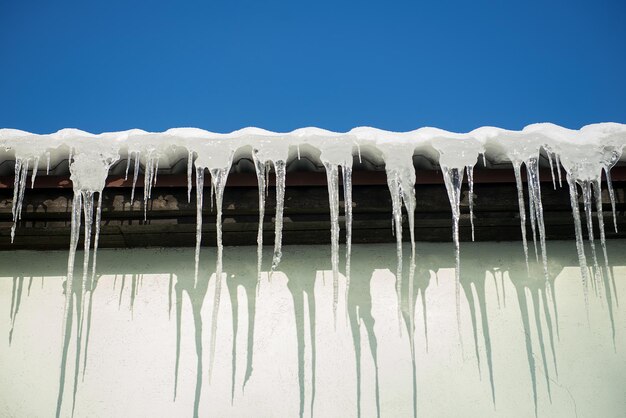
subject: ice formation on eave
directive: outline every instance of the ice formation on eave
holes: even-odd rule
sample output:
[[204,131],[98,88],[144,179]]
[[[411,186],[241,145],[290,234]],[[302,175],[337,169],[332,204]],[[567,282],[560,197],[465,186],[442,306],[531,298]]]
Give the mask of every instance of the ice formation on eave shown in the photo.
[[[233,162],[245,157],[253,161],[259,188],[258,275],[262,269],[263,221],[268,172],[273,168],[276,174],[275,246],[269,274],[277,269],[281,259],[282,221],[287,163],[304,158],[321,162],[327,174],[330,209],[334,308],[336,316],[339,268],[340,172],[343,184],[346,248],[345,273],[349,284],[352,213],[351,178],[353,160],[364,156],[385,168],[393,205],[392,218],[397,244],[397,290],[399,295],[402,282],[402,206],[406,210],[411,242],[411,260],[408,278],[411,290],[416,260],[413,223],[416,204],[414,157],[419,156],[440,167],[452,210],[456,263],[456,300],[457,318],[460,322],[459,243],[459,227],[461,192],[464,175],[468,176],[470,217],[474,239],[472,211],[473,169],[480,156],[494,164],[505,162],[512,164],[518,190],[520,216],[524,253],[528,264],[528,247],[526,233],[527,205],[537,261],[541,258],[544,274],[548,278],[548,261],[539,176],[539,157],[542,152],[547,156],[552,172],[553,186],[562,185],[560,165],[565,169],[575,227],[578,256],[587,299],[588,268],[583,243],[583,223],[579,210],[579,186],[582,191],[586,224],[593,257],[593,276],[596,286],[602,285],[593,234],[592,205],[596,206],[604,265],[608,266],[600,192],[602,173],[606,175],[616,229],[615,200],[609,171],[621,158],[626,139],[626,124],[608,123],[588,125],[579,130],[571,130],[552,124],[532,124],[519,131],[483,127],[464,134],[433,128],[424,128],[401,133],[361,127],[342,134],[316,128],[303,128],[287,133],[276,133],[257,128],[245,128],[225,135],[194,128],[178,128],[155,134],[140,130],[95,134],[73,129],[64,129],[52,134],[40,135],[12,129],[0,129],[0,145],[15,156],[12,241],[20,213],[30,171],[32,185],[42,162],[46,160],[46,171],[68,157],[74,192],[72,208],[71,241],[68,265],[64,340],[71,333],[74,259],[80,232],[81,218],[84,218],[85,246],[83,275],[77,298],[83,302],[94,276],[100,221],[100,197],[110,168],[118,159],[126,159],[126,177],[132,176],[132,201],[140,170],[144,172],[144,211],[156,178],[160,160],[188,159],[187,175],[190,200],[194,170],[196,174],[197,223],[195,262],[195,281],[197,285],[200,253],[204,180],[205,169],[211,176],[211,189],[215,194],[217,214],[217,241],[216,286],[210,349],[209,374],[212,368],[215,345],[215,330],[222,274],[222,242],[221,213],[224,190]],[[89,265],[94,205],[96,213],[91,275],[87,274]],[[527,167],[528,201],[524,201],[521,165]],[[83,318],[79,316],[77,330],[81,334]]]

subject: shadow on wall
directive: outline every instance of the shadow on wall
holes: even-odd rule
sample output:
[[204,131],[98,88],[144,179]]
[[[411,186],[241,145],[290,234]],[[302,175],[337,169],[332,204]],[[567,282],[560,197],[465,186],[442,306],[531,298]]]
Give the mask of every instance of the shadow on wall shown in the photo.
[[[338,312],[334,318],[329,246],[286,247],[277,273],[257,275],[255,247],[226,248],[217,327],[211,330],[215,283],[215,251],[203,249],[198,284],[194,285],[193,250],[100,250],[95,280],[76,281],[68,329],[59,345],[61,369],[57,386],[41,388],[45,392],[55,392],[57,416],[113,415],[111,403],[124,403],[108,397],[99,413],[94,402],[79,402],[81,385],[96,386],[103,359],[88,356],[92,346],[126,344],[120,340],[98,340],[92,330],[92,320],[113,305],[119,310],[127,299],[131,315],[129,329],[157,318],[135,318],[134,312],[155,304],[174,320],[174,346],[169,352],[159,352],[161,363],[152,367],[166,369],[170,380],[158,390],[168,394],[153,405],[159,416],[170,403],[189,416],[399,416],[585,416],[584,411],[594,411],[601,416],[618,416],[625,406],[613,387],[603,396],[590,396],[581,376],[592,376],[588,384],[624,387],[626,368],[623,352],[624,334],[615,323],[624,323],[624,310],[617,307],[617,293],[626,289],[626,270],[612,266],[589,275],[603,278],[591,287],[587,307],[573,242],[549,242],[549,281],[545,280],[541,263],[533,260],[527,265],[519,243],[464,243],[461,250],[462,327],[456,325],[454,286],[454,258],[451,244],[418,244],[415,274],[411,275],[409,249],[405,247],[401,300],[395,294],[396,245],[354,246],[349,289],[342,275]],[[4,358],[15,355],[14,341],[20,336],[18,313],[36,278],[64,275],[65,253],[0,253],[12,277],[2,281],[12,288],[0,296],[10,298],[10,321],[6,324],[9,346],[3,353]],[[609,259],[616,261],[626,248],[625,242],[611,241]],[[126,346],[127,353],[154,350],[159,341],[146,339],[144,346]],[[25,344],[22,349],[37,357],[38,347]],[[147,292],[141,308],[136,303],[139,292]],[[57,280],[50,281],[59,294],[64,291]],[[0,402],[0,410],[14,401],[8,398]],[[606,370],[619,371],[611,380],[605,374]],[[271,253],[265,253],[264,264],[269,268]],[[54,407],[46,405],[42,410],[49,415]],[[192,362],[194,379],[187,379]],[[23,393],[23,404],[30,394]]]

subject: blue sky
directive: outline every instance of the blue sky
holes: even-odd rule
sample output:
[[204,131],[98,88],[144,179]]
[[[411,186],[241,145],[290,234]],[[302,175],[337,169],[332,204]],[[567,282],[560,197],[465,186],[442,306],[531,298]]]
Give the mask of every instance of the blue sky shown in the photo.
[[69,126],[95,132],[139,128],[156,131],[179,126],[195,126],[222,133],[250,125],[283,132],[303,126],[316,126],[340,131],[364,125],[402,131],[429,125],[462,132],[487,124],[518,130],[528,123],[548,121],[574,128],[593,122],[612,121],[626,123],[626,1],[453,1],[358,2],[314,0],[306,1],[94,1],[0,1],[0,126],[45,133]]

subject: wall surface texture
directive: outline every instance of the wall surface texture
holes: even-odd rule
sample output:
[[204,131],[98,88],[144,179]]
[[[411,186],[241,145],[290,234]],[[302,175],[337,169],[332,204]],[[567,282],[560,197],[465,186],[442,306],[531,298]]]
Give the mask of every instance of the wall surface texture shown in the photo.
[[[91,291],[73,301],[73,312],[82,312],[80,321],[75,315],[71,335],[63,339],[64,281],[67,265],[67,252],[0,252],[0,417],[41,417],[58,415],[81,417],[298,417],[414,417],[626,417],[626,241],[608,241],[609,273],[604,267],[589,276],[587,309],[574,241],[548,242],[549,288],[531,245],[529,273],[520,243],[461,243],[460,331],[457,324],[453,244],[418,244],[413,281],[411,276],[409,244],[404,245],[400,302],[396,290],[396,245],[355,245],[348,292],[342,265],[335,316],[333,312],[333,275],[330,269],[330,246],[286,246],[279,269],[269,277],[270,248],[264,253],[264,269],[257,287],[256,247],[226,247],[216,330],[211,330],[215,304],[215,248],[202,248],[198,285],[194,286],[194,249],[142,250],[99,250],[96,280]],[[82,278],[82,253],[77,254],[76,278]],[[590,248],[587,261],[593,264]]]

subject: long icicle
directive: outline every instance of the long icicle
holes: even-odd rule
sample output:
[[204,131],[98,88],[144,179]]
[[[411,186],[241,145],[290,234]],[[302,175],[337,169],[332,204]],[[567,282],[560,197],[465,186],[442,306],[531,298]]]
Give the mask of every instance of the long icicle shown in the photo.
[[[82,192],[78,190],[74,190],[74,196],[72,200],[71,227],[71,232],[70,243],[67,267],[67,275],[65,285],[65,298],[62,331],[62,339],[64,347],[68,347],[71,336],[73,317],[73,292],[74,286],[73,282],[74,264],[76,251],[80,234],[82,201]],[[61,356],[61,369],[59,381],[59,388],[57,397],[56,418],[60,418],[65,382],[65,368],[67,360],[68,350],[64,349]]]
[[[591,182],[588,180],[584,180],[581,185],[583,198],[585,216],[588,234],[588,240],[591,248],[593,263],[594,263],[593,274],[597,288],[601,290],[602,284],[601,274],[597,257],[593,228],[592,207],[593,202],[592,197]],[[601,296],[601,291],[597,293]]]
[[471,233],[471,237],[472,241],[475,241],[474,214],[473,210],[474,190],[473,167],[474,166],[468,165],[466,168],[469,186],[469,194],[468,199],[470,215]]
[[536,211],[535,207],[534,193],[532,189],[533,183],[530,177],[530,173],[526,165],[527,177],[528,195],[529,215],[531,228],[533,239],[534,250],[536,258],[536,261],[539,261],[539,255],[537,241]]
[[601,181],[599,178],[593,181],[593,193],[595,197],[595,201],[596,209],[598,220],[600,236],[601,246],[603,253],[605,268],[609,281],[613,287],[613,293],[615,297],[617,303],[617,291],[615,281],[611,274],[606,245],[606,238],[602,202],[601,185]]
[[262,267],[263,245],[263,227],[265,211],[265,190],[266,186],[265,169],[265,162],[262,162],[258,157],[257,152],[252,153],[258,185],[258,188],[259,222],[257,236],[257,280],[260,280]]
[[457,326],[460,338],[461,334],[460,296],[460,252],[459,231],[460,209],[460,195],[464,172],[463,168],[449,168],[442,165],[441,167],[444,177],[444,181],[448,194],[451,206],[453,219],[453,239],[455,247],[455,294],[456,306]]
[[340,230],[339,225],[339,202],[338,179],[338,165],[324,162],[326,172],[328,188],[331,224],[331,261],[333,280],[333,317],[336,328],[336,318],[338,302],[339,262],[339,234]]
[[607,187],[611,203],[612,213],[613,217],[614,229],[616,233],[618,232],[617,221],[616,200],[614,190],[612,185],[612,181],[610,173],[610,169],[604,166],[604,170],[606,178]]
[[193,157],[193,151],[189,150],[188,153],[187,174],[187,189],[188,203],[190,203],[191,197],[192,183],[192,179]]
[[19,191],[16,211],[17,213],[17,220],[19,221],[21,218],[23,203],[27,182],[28,172],[30,161],[28,158],[24,163],[22,167],[22,172],[20,178]]
[[549,163],[552,181],[553,185],[553,189],[556,190],[556,181],[555,177],[554,166],[552,157],[552,153],[548,150],[546,150],[547,160],[548,158]]
[[19,194],[20,188],[20,182],[22,170],[23,160],[20,158],[16,158],[14,172],[15,170],[14,179],[14,184],[12,204],[12,212],[13,224],[11,228],[11,243],[13,243],[16,229],[17,225],[17,205]]
[[197,288],[198,282],[198,277],[200,252],[202,237],[202,227],[203,219],[202,215],[203,201],[204,177],[204,167],[196,167],[196,239],[194,259],[195,260],[194,273],[194,289]]
[[352,222],[353,218],[352,209],[352,167],[347,165],[342,167],[343,188],[344,202],[345,230],[346,228],[346,266],[345,270],[346,276],[346,289],[345,291],[346,307],[351,277],[351,263],[352,241]]
[[143,201],[144,223],[147,219],[147,213],[148,203],[151,196],[151,192],[153,171],[155,158],[151,154],[147,154],[146,163],[144,173],[144,186]]
[[282,237],[283,223],[284,201],[285,193],[286,171],[286,162],[283,160],[276,160],[274,164],[276,179],[276,203],[275,226],[275,241],[273,258],[272,262],[271,271],[274,272],[278,266],[282,257]]
[[34,188],[35,181],[37,174],[39,163],[40,157],[38,156],[36,157],[35,157],[32,171],[31,180],[31,188]]
[[211,169],[211,179],[215,190],[216,206],[217,211],[216,218],[217,251],[215,289],[213,310],[211,320],[211,333],[210,346],[209,369],[209,381],[210,383],[215,357],[216,335],[222,283],[223,257],[222,226],[222,211],[223,197],[227,179],[230,168],[230,161],[227,167],[221,168]]
[[541,193],[539,173],[538,158],[534,157],[526,161],[526,165],[529,182],[529,196],[532,195],[532,199],[535,219],[536,219],[541,251],[542,263],[546,282],[549,278],[548,265],[545,230],[545,225],[543,213],[543,206],[541,198]]
[[521,232],[522,236],[524,253],[527,270],[529,273],[528,248],[526,229],[526,213],[524,201],[523,190],[523,185],[521,177],[521,163],[518,161],[514,161],[513,166],[515,175],[517,191],[520,220]]
[[84,380],[86,369],[90,335],[91,307],[96,278],[96,270],[98,246],[100,232],[102,195],[102,191],[99,191],[96,206],[96,214],[94,223],[95,229],[93,244],[92,266],[91,273],[91,277],[89,281],[90,305],[89,314],[87,320],[87,324],[88,324],[85,337],[85,346],[83,358],[83,370],[82,375]]
[[140,167],[140,154],[138,150],[135,154],[134,167],[133,180],[131,192],[131,201],[130,199],[131,206],[131,208],[134,203],[134,198],[136,185],[139,173]]
[[566,177],[569,187],[570,201],[574,222],[576,238],[576,245],[580,269],[583,282],[585,305],[588,311],[588,270],[584,248],[582,230],[581,220],[578,203],[578,195],[576,182],[574,178],[568,173]]
[[402,278],[402,196],[398,172],[394,170],[388,170],[387,175],[387,180],[392,202],[392,230],[394,233],[396,240],[396,252],[397,256],[396,275],[396,292],[398,304],[398,322],[400,331],[401,331],[402,317],[401,300]]

